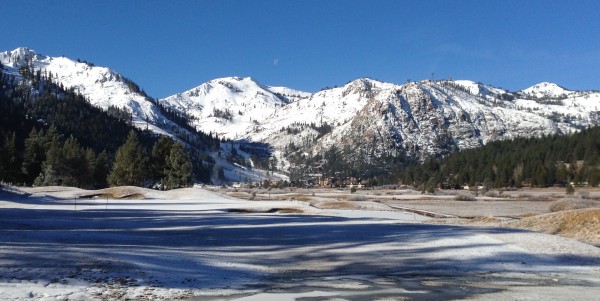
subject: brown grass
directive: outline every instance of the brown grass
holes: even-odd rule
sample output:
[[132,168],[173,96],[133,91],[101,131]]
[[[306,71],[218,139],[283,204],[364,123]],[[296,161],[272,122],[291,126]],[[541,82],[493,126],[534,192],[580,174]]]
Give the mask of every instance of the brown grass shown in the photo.
[[505,223],[506,226],[526,229],[540,231],[572,238],[592,244],[596,245],[600,245],[600,209],[592,208],[594,209],[584,209],[558,212],[539,215]]
[[104,189],[99,190],[94,193],[92,193],[79,196],[85,198],[98,197],[103,198],[107,197],[113,199],[144,199],[146,198],[144,189],[139,187],[129,186],[124,186],[122,187],[112,187]]
[[288,214],[297,213],[304,213],[304,211],[300,209],[296,208],[280,208],[260,209],[256,209],[236,208],[232,208],[234,209],[230,209],[227,211],[234,213],[284,213]]
[[539,215],[539,213],[535,213],[529,212],[531,213],[527,213],[516,216],[520,218],[525,218]]
[[497,218],[486,216],[478,216],[480,217],[476,217],[472,218],[473,222],[490,223],[498,222],[499,221]]
[[600,201],[598,201],[587,199],[575,199],[569,198],[571,199],[564,199],[555,201],[551,203],[549,208],[551,212],[557,212],[561,211],[581,209],[590,208],[600,208]]
[[236,198],[244,199],[248,199],[250,195],[251,194],[249,194],[245,192],[230,192],[226,195]]
[[294,213],[304,213],[304,211],[300,209],[296,208],[273,208],[269,210],[268,209],[267,213],[285,213],[289,214]]
[[368,200],[367,196],[361,195],[352,195],[348,197],[347,196],[347,201],[354,202],[363,202]]
[[295,194],[290,196],[290,198],[294,200],[308,202],[312,201],[312,197],[306,195],[300,194]]
[[315,206],[321,209],[356,209],[356,205],[351,202],[343,201],[332,201],[328,202],[320,202],[317,204],[315,204]]
[[460,192],[455,195],[454,200],[459,201],[476,201],[476,198],[471,193],[465,192]]
[[526,201],[541,201],[539,202],[548,201],[555,201],[558,196],[554,194],[538,194],[522,193],[516,196],[511,196],[511,198],[515,198],[519,200]]

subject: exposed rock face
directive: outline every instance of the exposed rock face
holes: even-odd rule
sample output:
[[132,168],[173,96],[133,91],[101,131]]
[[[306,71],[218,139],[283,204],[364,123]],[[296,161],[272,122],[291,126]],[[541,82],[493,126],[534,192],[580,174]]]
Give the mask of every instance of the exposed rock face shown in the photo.
[[343,86],[312,93],[303,92],[283,87],[273,87],[262,85],[251,78],[233,77],[215,79],[190,90],[159,100],[153,100],[130,81],[111,69],[65,58],[43,56],[25,47],[0,53],[0,59],[6,72],[18,75],[19,68],[26,66],[52,74],[53,79],[67,88],[75,89],[88,98],[92,104],[105,109],[114,106],[127,109],[132,114],[134,123],[162,134],[175,135],[183,131],[162,114],[158,104],[192,118],[191,122],[198,130],[215,133],[224,138],[269,144],[285,167],[285,157],[292,153],[317,154],[334,145],[378,156],[404,154],[417,158],[433,155],[443,155],[462,149],[477,147],[494,140],[568,133],[587,127],[600,124],[600,91],[571,91],[552,83],[541,83],[520,91],[514,92],[466,80],[446,80],[413,82],[401,85],[363,78],[352,81]]

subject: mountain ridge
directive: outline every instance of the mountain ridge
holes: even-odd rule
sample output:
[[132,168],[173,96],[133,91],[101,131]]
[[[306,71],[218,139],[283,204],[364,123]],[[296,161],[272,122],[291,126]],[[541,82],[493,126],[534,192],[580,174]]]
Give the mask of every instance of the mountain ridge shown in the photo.
[[146,127],[160,134],[174,135],[181,129],[162,114],[158,105],[171,109],[191,118],[188,122],[198,130],[227,139],[263,143],[272,147],[280,169],[287,170],[291,165],[287,157],[293,154],[317,155],[334,146],[346,147],[358,154],[370,153],[372,157],[404,154],[411,157],[422,159],[429,156],[442,156],[457,150],[477,147],[496,140],[567,133],[600,124],[600,91],[571,91],[553,83],[543,82],[522,90],[514,92],[470,80],[426,80],[401,84],[383,82],[368,78],[358,78],[342,86],[311,93],[284,87],[273,87],[262,84],[250,77],[227,77],[214,79],[185,91],[157,100],[150,98],[131,81],[111,69],[60,57],[43,56],[25,47],[0,53],[0,60],[8,71],[18,75],[18,68],[26,66],[52,73],[54,79],[68,88],[75,89],[88,98],[92,104],[105,109],[111,105],[127,109],[133,116],[133,122],[139,127]]

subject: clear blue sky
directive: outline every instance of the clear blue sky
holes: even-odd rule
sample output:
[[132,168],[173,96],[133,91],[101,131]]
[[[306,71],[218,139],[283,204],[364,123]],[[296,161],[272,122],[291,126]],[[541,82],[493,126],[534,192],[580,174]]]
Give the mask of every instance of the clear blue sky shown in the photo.
[[464,0],[444,1],[319,1],[315,0],[243,1],[149,1],[116,1],[0,0],[1,51],[10,50],[24,45],[46,55],[85,59],[100,66],[107,66],[134,80],[153,97],[160,98],[192,88],[211,79],[227,76],[250,76],[267,85],[281,85],[312,92],[327,86],[342,85],[361,76],[389,82],[405,83],[407,79],[418,80],[430,78],[434,72],[436,78],[470,79],[512,90],[519,90],[542,81],[551,81],[571,89],[600,89],[600,1]]

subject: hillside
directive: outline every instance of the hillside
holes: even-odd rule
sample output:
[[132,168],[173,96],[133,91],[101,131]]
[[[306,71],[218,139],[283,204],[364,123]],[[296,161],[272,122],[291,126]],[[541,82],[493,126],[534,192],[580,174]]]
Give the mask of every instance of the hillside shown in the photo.
[[461,151],[441,159],[430,159],[421,164],[414,165],[399,172],[398,176],[403,183],[422,187],[427,190],[431,190],[436,187],[451,188],[458,188],[466,184],[471,186],[483,185],[488,188],[529,185],[537,187],[545,187],[555,185],[564,186],[568,184],[597,186],[600,182],[600,127],[596,126],[571,135],[554,135],[537,138],[520,138],[508,141],[495,141],[476,149],[470,149]]
[[[567,134],[600,124],[600,91],[572,91],[553,83],[544,82],[520,91],[511,91],[468,80],[427,80],[402,84],[387,83],[367,78],[356,79],[340,87],[327,88],[315,93],[304,92],[284,87],[270,87],[248,77],[230,77],[216,79],[160,100],[153,99],[131,80],[108,68],[96,66],[88,62],[61,57],[44,56],[26,47],[0,53],[0,59],[5,73],[20,78],[23,70],[42,74],[66,89],[81,94],[93,105],[106,111],[112,108],[128,112],[132,123],[139,128],[174,137],[193,146],[201,146],[201,132],[229,140],[209,155],[226,168],[226,174],[233,175],[245,172],[239,166],[275,169],[288,173],[301,167],[309,174],[316,174],[329,165],[330,176],[341,173],[350,176],[368,177],[388,175],[407,163],[415,160],[422,161],[429,157],[443,157],[458,151],[476,148],[494,141]],[[231,180],[243,180],[245,177],[227,177]],[[262,175],[247,174],[258,180]],[[350,165],[345,171],[335,170]]]
[[226,78],[215,80],[188,91],[161,100],[183,112],[193,112],[195,126],[213,129],[232,139],[242,139],[269,144],[275,149],[283,169],[290,168],[286,164],[290,156],[307,153],[312,156],[322,153],[334,145],[339,148],[348,148],[353,154],[366,153],[375,157],[404,155],[417,159],[450,154],[455,151],[479,147],[492,141],[557,134],[573,133],[587,127],[600,124],[600,93],[592,91],[570,91],[549,83],[542,83],[520,91],[514,92],[466,80],[447,80],[414,82],[400,85],[364,78],[353,81],[341,87],[331,88],[312,94],[295,92],[296,98],[283,98],[273,94],[266,88],[249,78]]

